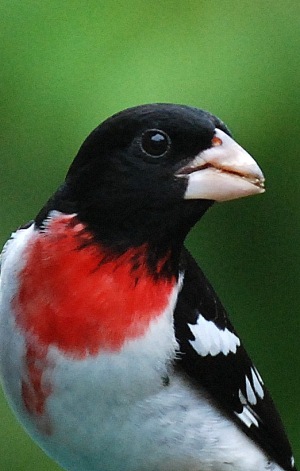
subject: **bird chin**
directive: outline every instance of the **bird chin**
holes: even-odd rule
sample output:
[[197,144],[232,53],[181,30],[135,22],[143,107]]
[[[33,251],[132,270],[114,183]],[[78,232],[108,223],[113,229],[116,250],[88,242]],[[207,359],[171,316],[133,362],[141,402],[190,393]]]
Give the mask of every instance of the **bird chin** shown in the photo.
[[187,178],[188,182],[184,196],[185,199],[206,199],[213,200],[218,202],[227,201],[253,195],[264,193],[265,190],[263,182],[261,179],[251,177],[251,176],[240,174],[227,172],[213,167],[208,167],[208,168],[196,170],[189,174],[181,176]]

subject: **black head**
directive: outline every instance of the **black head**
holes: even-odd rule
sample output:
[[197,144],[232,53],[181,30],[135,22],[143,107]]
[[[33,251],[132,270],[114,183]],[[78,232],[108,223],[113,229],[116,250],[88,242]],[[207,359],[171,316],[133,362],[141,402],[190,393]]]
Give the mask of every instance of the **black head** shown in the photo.
[[221,121],[209,113],[195,108],[180,105],[166,104],[151,104],[128,109],[117,114],[106,120],[91,133],[81,147],[68,172],[65,183],[57,192],[37,218],[38,224],[51,209],[72,213],[76,212],[81,220],[86,223],[101,243],[122,248],[140,245],[146,242],[166,246],[169,242],[181,244],[191,226],[196,222],[212,203],[211,199],[184,199],[189,178],[177,176],[181,168],[188,168],[189,163],[202,152],[212,147],[216,128],[229,136],[229,132]]
[[[191,107],[172,104],[150,104],[127,109],[116,114],[109,118],[97,127],[87,138],[82,145],[68,172],[67,179],[75,174],[90,165],[100,165],[110,162],[116,164],[115,160],[118,156],[123,167],[129,162],[133,162],[135,166],[152,172],[163,166],[169,167],[176,163],[180,166],[181,162],[195,156],[199,152],[211,146],[211,142],[216,126],[229,134],[228,129],[220,120],[208,112]],[[166,152],[161,141],[161,154],[158,150],[147,155],[147,150],[143,148],[146,141],[144,134],[151,130],[159,130],[166,134],[169,146]],[[102,168],[102,172],[108,170]],[[156,140],[154,136],[153,143]]]

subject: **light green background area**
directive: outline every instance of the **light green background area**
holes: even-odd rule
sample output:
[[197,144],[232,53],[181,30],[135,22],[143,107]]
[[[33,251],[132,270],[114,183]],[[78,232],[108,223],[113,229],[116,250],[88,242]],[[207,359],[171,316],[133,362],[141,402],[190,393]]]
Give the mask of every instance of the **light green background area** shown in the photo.
[[[187,104],[207,109],[219,116],[229,125],[235,137],[258,161],[265,173],[267,192],[262,196],[216,205],[190,234],[188,244],[222,299],[256,364],[270,389],[283,418],[295,451],[296,459],[300,463],[300,360],[299,345],[300,323],[300,208],[299,95],[300,75],[300,5],[298,1],[161,1],[108,1],[8,0],[0,2],[1,87],[0,236],[3,243],[13,229],[32,218],[61,181],[82,140],[104,118],[126,107],[148,102],[170,102]],[[17,423],[1,397],[0,408],[0,471],[53,471],[58,468],[32,442]]]

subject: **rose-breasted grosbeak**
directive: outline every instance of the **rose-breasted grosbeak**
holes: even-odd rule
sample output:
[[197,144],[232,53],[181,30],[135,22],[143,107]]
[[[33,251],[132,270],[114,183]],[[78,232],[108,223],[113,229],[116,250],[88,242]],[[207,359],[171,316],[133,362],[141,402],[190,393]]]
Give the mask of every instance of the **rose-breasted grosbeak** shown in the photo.
[[223,201],[263,192],[263,175],[254,160],[232,139],[226,126],[217,118],[207,112],[184,106],[165,104],[154,104],[129,109],[111,117],[94,130],[81,147],[67,174],[65,181],[32,222],[16,231],[3,250],[1,281],[1,371],[4,388],[11,406],[26,429],[45,451],[66,469],[73,471],[231,471],[295,470],[291,450],[278,414],[257,370],[252,363],[215,292],[183,244],[189,230],[215,201]]

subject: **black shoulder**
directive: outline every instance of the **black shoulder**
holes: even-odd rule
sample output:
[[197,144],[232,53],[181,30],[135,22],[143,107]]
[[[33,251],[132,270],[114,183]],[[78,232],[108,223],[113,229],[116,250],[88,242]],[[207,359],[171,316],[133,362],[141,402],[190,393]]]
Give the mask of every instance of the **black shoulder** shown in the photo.
[[280,418],[276,410],[270,395],[265,387],[260,375],[247,354],[237,333],[233,327],[224,308],[215,292],[191,255],[184,249],[181,260],[181,268],[184,274],[183,284],[178,299],[174,315],[175,330],[181,353],[177,361],[177,367],[183,369],[194,382],[207,390],[218,407],[242,428],[244,432],[262,448],[269,456],[286,470],[295,471],[290,444],[287,438]]

